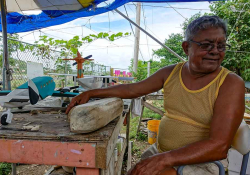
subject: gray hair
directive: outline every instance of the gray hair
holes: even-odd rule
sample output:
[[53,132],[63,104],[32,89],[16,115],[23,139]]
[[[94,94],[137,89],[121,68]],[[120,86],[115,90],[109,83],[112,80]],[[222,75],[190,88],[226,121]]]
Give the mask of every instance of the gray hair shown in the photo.
[[189,24],[185,32],[185,40],[188,41],[192,39],[199,31],[208,29],[213,27],[218,28],[222,28],[224,31],[226,36],[227,34],[227,26],[225,22],[220,18],[217,16],[203,16],[196,19]]

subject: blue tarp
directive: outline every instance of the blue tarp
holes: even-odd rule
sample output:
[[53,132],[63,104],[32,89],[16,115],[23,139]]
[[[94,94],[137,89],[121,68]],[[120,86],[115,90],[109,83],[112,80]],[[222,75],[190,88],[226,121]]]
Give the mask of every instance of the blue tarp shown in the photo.
[[[115,0],[113,3],[108,6],[102,7],[98,7],[98,6],[95,8],[92,6],[76,11],[72,11],[68,10],[69,11],[51,10],[47,10],[38,15],[23,15],[19,13],[14,12],[10,13],[7,14],[7,32],[11,34],[15,33],[26,32],[40,29],[61,24],[66,23],[81,17],[87,17],[96,15],[108,12],[113,10],[127,3],[132,2],[155,2],[153,3],[160,2],[201,2],[201,0]],[[96,0],[93,2],[97,5],[106,0]],[[2,27],[0,25],[0,31],[2,31]]]

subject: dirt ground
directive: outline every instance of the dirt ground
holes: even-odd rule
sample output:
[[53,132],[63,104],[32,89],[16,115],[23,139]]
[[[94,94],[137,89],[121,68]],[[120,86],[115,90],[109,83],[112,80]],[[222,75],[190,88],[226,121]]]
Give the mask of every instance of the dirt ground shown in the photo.
[[21,165],[17,166],[17,175],[43,175],[53,166],[49,165],[39,165],[33,164],[35,165]]

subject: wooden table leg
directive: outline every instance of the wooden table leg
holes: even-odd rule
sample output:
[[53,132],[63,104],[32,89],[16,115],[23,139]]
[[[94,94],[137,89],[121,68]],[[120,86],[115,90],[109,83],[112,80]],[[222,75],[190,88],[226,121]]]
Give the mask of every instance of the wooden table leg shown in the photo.
[[78,168],[77,166],[76,171],[76,175],[99,175],[99,169],[89,168]]
[[[144,105],[142,105],[141,115],[140,116],[138,125],[136,135],[136,140],[138,136],[140,131],[140,127],[143,115],[144,109]],[[142,104],[143,104],[143,103],[142,102]]]
[[12,175],[16,175],[17,174],[16,169],[16,163],[13,163],[11,164],[12,168]]

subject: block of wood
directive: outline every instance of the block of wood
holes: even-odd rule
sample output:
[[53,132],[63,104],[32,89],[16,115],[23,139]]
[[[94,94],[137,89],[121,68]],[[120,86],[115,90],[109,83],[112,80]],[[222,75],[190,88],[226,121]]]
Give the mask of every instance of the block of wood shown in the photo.
[[71,132],[78,133],[87,133],[95,131],[105,126],[117,117],[120,116],[123,110],[123,101],[119,98],[104,98],[106,99],[97,100],[93,102],[88,103],[76,106],[72,109],[68,115],[68,117],[70,121],[70,126]]

